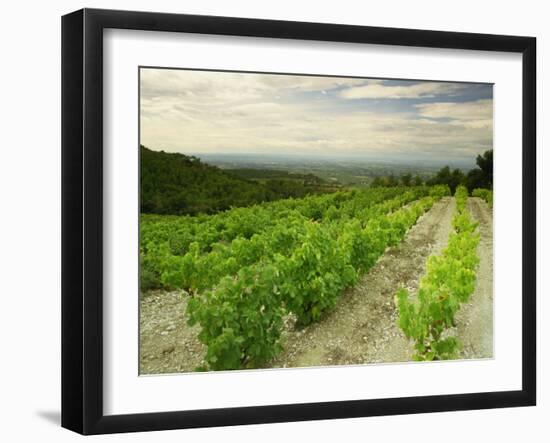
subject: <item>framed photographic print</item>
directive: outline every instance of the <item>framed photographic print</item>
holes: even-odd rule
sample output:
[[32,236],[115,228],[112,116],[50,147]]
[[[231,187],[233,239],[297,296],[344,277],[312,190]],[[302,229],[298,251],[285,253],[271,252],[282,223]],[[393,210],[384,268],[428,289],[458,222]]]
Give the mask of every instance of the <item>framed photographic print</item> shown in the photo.
[[62,426],[84,434],[92,434],[535,405],[536,399],[536,237],[535,78],[536,42],[534,38],[235,18],[84,9],[62,17],[62,221]]

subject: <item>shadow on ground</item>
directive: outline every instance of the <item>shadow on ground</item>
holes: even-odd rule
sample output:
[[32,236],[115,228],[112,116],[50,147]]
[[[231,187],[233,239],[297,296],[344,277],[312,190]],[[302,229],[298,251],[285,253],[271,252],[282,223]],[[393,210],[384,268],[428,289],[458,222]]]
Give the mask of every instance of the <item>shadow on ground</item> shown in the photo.
[[61,425],[61,415],[60,411],[55,410],[51,410],[49,411],[36,411],[36,415],[46,421],[57,426]]

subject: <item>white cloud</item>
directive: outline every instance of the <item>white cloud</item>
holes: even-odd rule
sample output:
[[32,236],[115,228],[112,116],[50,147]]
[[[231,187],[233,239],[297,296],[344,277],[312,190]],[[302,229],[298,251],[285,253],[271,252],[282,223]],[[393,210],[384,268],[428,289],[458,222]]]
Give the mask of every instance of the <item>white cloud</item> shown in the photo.
[[369,84],[342,90],[339,96],[346,99],[404,99],[427,98],[435,97],[439,95],[444,95],[454,94],[464,87],[462,84],[452,83],[443,83],[429,82],[406,85],[400,85],[396,86],[378,83],[369,82]]
[[480,100],[465,102],[443,102],[419,104],[415,105],[421,115],[430,118],[447,118],[455,120],[466,120],[470,121],[481,120],[492,120],[493,108],[493,101],[489,99]]
[[[147,69],[141,71],[141,142],[153,149],[162,149],[172,152],[217,152],[336,153],[407,153],[473,156],[492,146],[492,100],[463,103],[431,103],[392,112],[377,112],[375,102],[369,110],[359,103],[338,97],[346,91],[373,89],[377,94],[393,98],[457,93],[463,85],[431,82],[407,86],[389,86],[379,80],[230,73]],[[434,120],[445,116],[446,121]]]
[[366,80],[362,79],[335,77],[322,77],[287,75],[261,75],[245,73],[158,69],[145,68],[141,70],[141,89],[142,97],[147,98],[160,96],[193,98],[206,97],[210,99],[237,100],[256,99],[282,90],[307,92],[326,91],[342,87],[352,87],[365,84]]

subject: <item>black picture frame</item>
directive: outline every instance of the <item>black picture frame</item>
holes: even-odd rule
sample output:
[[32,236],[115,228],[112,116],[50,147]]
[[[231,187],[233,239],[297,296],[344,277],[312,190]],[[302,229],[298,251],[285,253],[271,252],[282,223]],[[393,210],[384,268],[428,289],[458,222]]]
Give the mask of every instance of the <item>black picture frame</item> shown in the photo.
[[[82,434],[96,434],[342,418],[525,406],[536,405],[536,38],[526,37],[402,29],[174,14],[85,9],[63,16],[62,21],[62,426]],[[102,146],[103,130],[103,30],[108,28],[324,41],[507,52],[522,54],[523,79],[522,116],[523,229],[522,236],[522,390],[493,392],[297,404],[289,404],[122,415],[104,415],[103,406],[102,270],[103,266],[103,150]]]

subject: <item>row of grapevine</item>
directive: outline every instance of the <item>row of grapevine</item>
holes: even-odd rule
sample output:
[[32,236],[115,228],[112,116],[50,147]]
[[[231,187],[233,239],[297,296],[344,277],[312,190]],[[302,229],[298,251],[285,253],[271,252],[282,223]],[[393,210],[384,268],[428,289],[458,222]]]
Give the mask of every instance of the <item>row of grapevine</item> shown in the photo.
[[[278,245],[275,250],[291,247],[293,232],[309,220],[326,221],[355,217],[362,211],[366,211],[380,203],[402,195],[405,191],[400,188],[344,191],[328,195],[308,197],[296,200],[291,199],[245,208],[238,208],[212,216],[187,217],[159,216],[142,216],[141,225],[141,242],[140,253],[141,283],[143,289],[178,287],[188,289],[203,289],[214,283],[219,272],[234,272],[245,263],[250,264],[262,255],[266,244]],[[190,270],[197,266],[211,268],[211,278],[206,280]],[[411,190],[417,196],[425,195],[428,191],[426,187],[418,187]],[[233,263],[229,259],[233,256],[239,257],[238,261]],[[226,263],[230,266],[224,270]]]
[[236,208],[213,215],[180,216],[141,214],[140,232],[142,249],[146,252],[150,245],[157,245],[167,241],[171,253],[175,255],[181,255],[185,253],[192,242],[198,243],[201,251],[208,251],[211,245],[221,241],[229,241],[238,237],[250,238],[254,234],[261,232],[275,225],[280,221],[293,214],[299,214],[309,219],[320,220],[327,210],[332,207],[338,210],[347,202],[355,199],[359,196],[374,201],[381,201],[399,194],[400,190],[396,189],[382,190],[366,190],[362,192],[355,190],[337,192],[329,194],[308,196],[301,199],[288,199],[259,204],[243,208]]
[[477,188],[472,191],[472,196],[474,197],[478,197],[486,201],[488,205],[492,208],[493,206],[493,191],[488,189],[481,188]]
[[[181,288],[191,293],[200,292],[214,287],[223,276],[236,274],[242,267],[251,265],[261,260],[272,260],[276,254],[290,255],[299,245],[303,244],[308,235],[308,227],[311,221],[303,216],[296,216],[290,218],[271,229],[260,234],[255,234],[249,239],[239,237],[228,243],[217,243],[209,253],[201,253],[198,245],[192,243],[189,252],[182,256],[167,256],[162,263],[161,281],[165,286]],[[332,231],[336,232],[352,218],[361,224],[365,223],[374,216],[387,213],[415,200],[424,194],[424,190],[406,192],[400,196],[366,208],[356,207],[356,211],[346,215],[342,212],[331,215],[330,210],[326,217],[316,223],[322,229],[329,227]]]
[[429,257],[427,264],[427,272],[421,280],[416,298],[412,300],[406,289],[400,289],[395,296],[399,315],[398,324],[406,336],[414,341],[415,360],[438,360],[455,358],[460,345],[457,338],[448,333],[449,328],[455,326],[455,315],[462,303],[466,302],[474,291],[476,280],[476,270],[479,260],[477,253],[479,238],[477,224],[472,219],[466,207],[468,192],[465,187],[458,187],[456,193],[456,213],[452,222],[453,230],[449,238],[447,246],[440,255]]
[[386,212],[375,212],[366,218],[348,217],[338,221],[306,221],[298,237],[297,244],[289,253],[277,252],[265,255],[252,264],[240,267],[235,274],[223,276],[213,288],[196,294],[188,303],[189,324],[200,324],[199,338],[207,347],[205,360],[209,368],[215,370],[259,367],[280,351],[280,339],[284,315],[290,312],[296,315],[299,324],[306,325],[319,319],[323,312],[335,306],[343,289],[355,285],[360,274],[366,272],[389,246],[397,244],[420,216],[432,206],[437,199],[448,192],[448,188],[431,189],[432,196],[422,198],[402,208],[405,195],[399,206],[388,205]]

